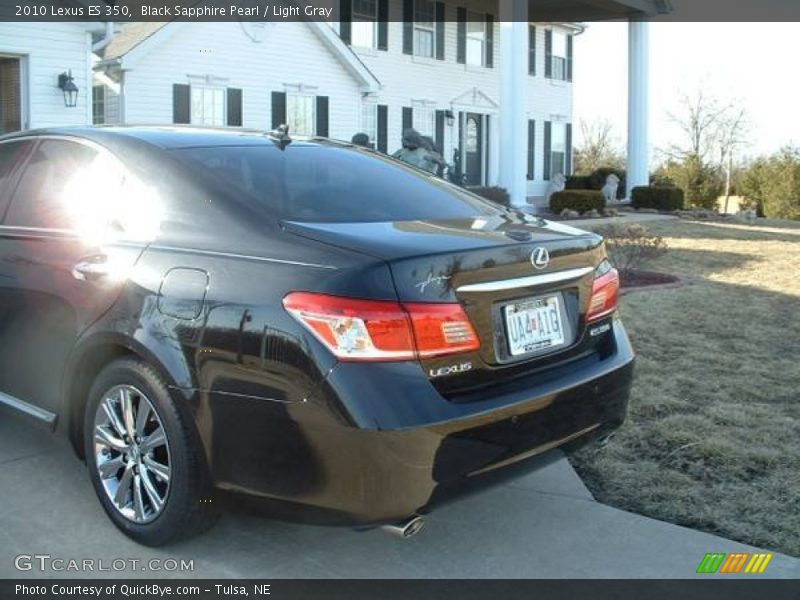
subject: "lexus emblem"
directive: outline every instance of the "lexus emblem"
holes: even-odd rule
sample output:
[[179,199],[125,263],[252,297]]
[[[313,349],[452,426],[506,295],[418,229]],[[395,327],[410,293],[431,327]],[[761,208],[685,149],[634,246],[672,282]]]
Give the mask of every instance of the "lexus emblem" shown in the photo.
[[530,260],[532,265],[537,269],[543,269],[547,267],[550,261],[549,251],[543,247],[537,247],[532,251]]

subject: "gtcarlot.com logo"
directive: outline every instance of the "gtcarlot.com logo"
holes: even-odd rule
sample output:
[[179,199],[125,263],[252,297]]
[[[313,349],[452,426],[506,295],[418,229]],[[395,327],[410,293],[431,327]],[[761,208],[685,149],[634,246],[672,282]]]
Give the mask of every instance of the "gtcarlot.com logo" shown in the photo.
[[706,553],[696,570],[697,574],[763,574],[773,557],[773,553]]
[[20,571],[65,572],[104,572],[139,571],[168,572],[194,572],[194,560],[163,558],[144,559],[128,558],[66,558],[54,557],[48,554],[22,554],[15,557],[14,562],[15,568]]

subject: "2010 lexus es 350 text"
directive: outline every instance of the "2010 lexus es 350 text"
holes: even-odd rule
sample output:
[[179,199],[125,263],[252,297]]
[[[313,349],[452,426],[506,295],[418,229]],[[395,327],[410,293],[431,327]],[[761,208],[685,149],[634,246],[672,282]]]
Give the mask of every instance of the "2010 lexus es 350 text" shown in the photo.
[[273,515],[310,522],[362,526],[400,523],[406,535],[420,527],[418,517],[446,498],[522,468],[533,456],[562,445],[573,446],[616,428],[625,417],[634,355],[616,311],[618,280],[599,236],[495,205],[460,188],[373,151],[331,141],[243,131],[132,127],[41,130],[0,138],[0,402],[64,433],[86,463],[99,500],[117,528],[143,544],[157,545],[202,529],[212,518],[212,495],[255,500]]

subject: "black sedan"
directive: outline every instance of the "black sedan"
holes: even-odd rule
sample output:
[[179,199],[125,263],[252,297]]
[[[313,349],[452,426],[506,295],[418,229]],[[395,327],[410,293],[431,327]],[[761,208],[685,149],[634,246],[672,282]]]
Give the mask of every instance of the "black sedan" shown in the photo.
[[145,127],[41,130],[0,138],[0,402],[66,435],[87,465],[100,502],[117,527],[142,544],[157,545],[199,531],[213,521],[219,498],[249,499],[273,515],[309,522],[358,526],[396,524],[405,536],[418,531],[424,513],[458,492],[496,480],[553,447],[572,447],[607,433],[624,420],[635,358],[616,309],[619,282],[599,236],[501,207],[372,150],[322,139],[292,139],[281,133]]

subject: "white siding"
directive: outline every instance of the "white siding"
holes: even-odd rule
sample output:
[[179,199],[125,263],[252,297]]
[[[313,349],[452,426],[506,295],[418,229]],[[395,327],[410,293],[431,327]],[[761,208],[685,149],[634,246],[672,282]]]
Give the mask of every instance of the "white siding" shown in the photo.
[[[91,71],[89,61],[90,36],[84,25],[76,23],[22,23],[0,22],[0,54],[23,57],[23,127],[31,128],[74,125],[85,125],[91,123]],[[79,90],[77,107],[65,108],[62,91],[57,87],[58,75],[70,69]]]
[[[388,51],[352,48],[384,86],[378,96],[378,103],[388,105],[388,152],[393,152],[400,147],[403,106],[412,106],[413,100],[424,100],[434,103],[437,110],[452,110],[456,115],[461,111],[490,114],[489,169],[487,184],[496,185],[499,169],[499,123],[497,117],[500,106],[501,25],[495,15],[493,48],[494,52],[494,68],[481,68],[457,63],[457,40],[456,5],[446,5],[445,60],[421,59],[402,53],[403,24],[401,3],[390,3],[391,20],[388,25]],[[528,182],[528,196],[544,197],[548,183],[543,180],[544,121],[572,122],[572,83],[552,80],[544,78],[545,46],[545,29],[559,25],[537,24],[536,76],[527,77],[527,118],[536,120],[535,180]],[[445,126],[444,158],[451,163],[453,150],[458,144],[458,118],[451,127]],[[490,99],[498,108],[486,104],[478,95],[476,104],[471,106],[472,89],[477,89]]]
[[292,22],[265,26],[262,41],[258,43],[246,35],[239,23],[197,23],[174,30],[170,37],[136,62],[124,75],[124,119],[126,123],[172,124],[173,113],[172,84],[190,84],[196,78],[210,77],[221,86],[243,89],[243,127],[271,129],[271,91],[285,91],[286,86],[300,85],[310,86],[312,95],[329,96],[330,137],[349,140],[358,128],[360,116],[360,86],[306,24]]

